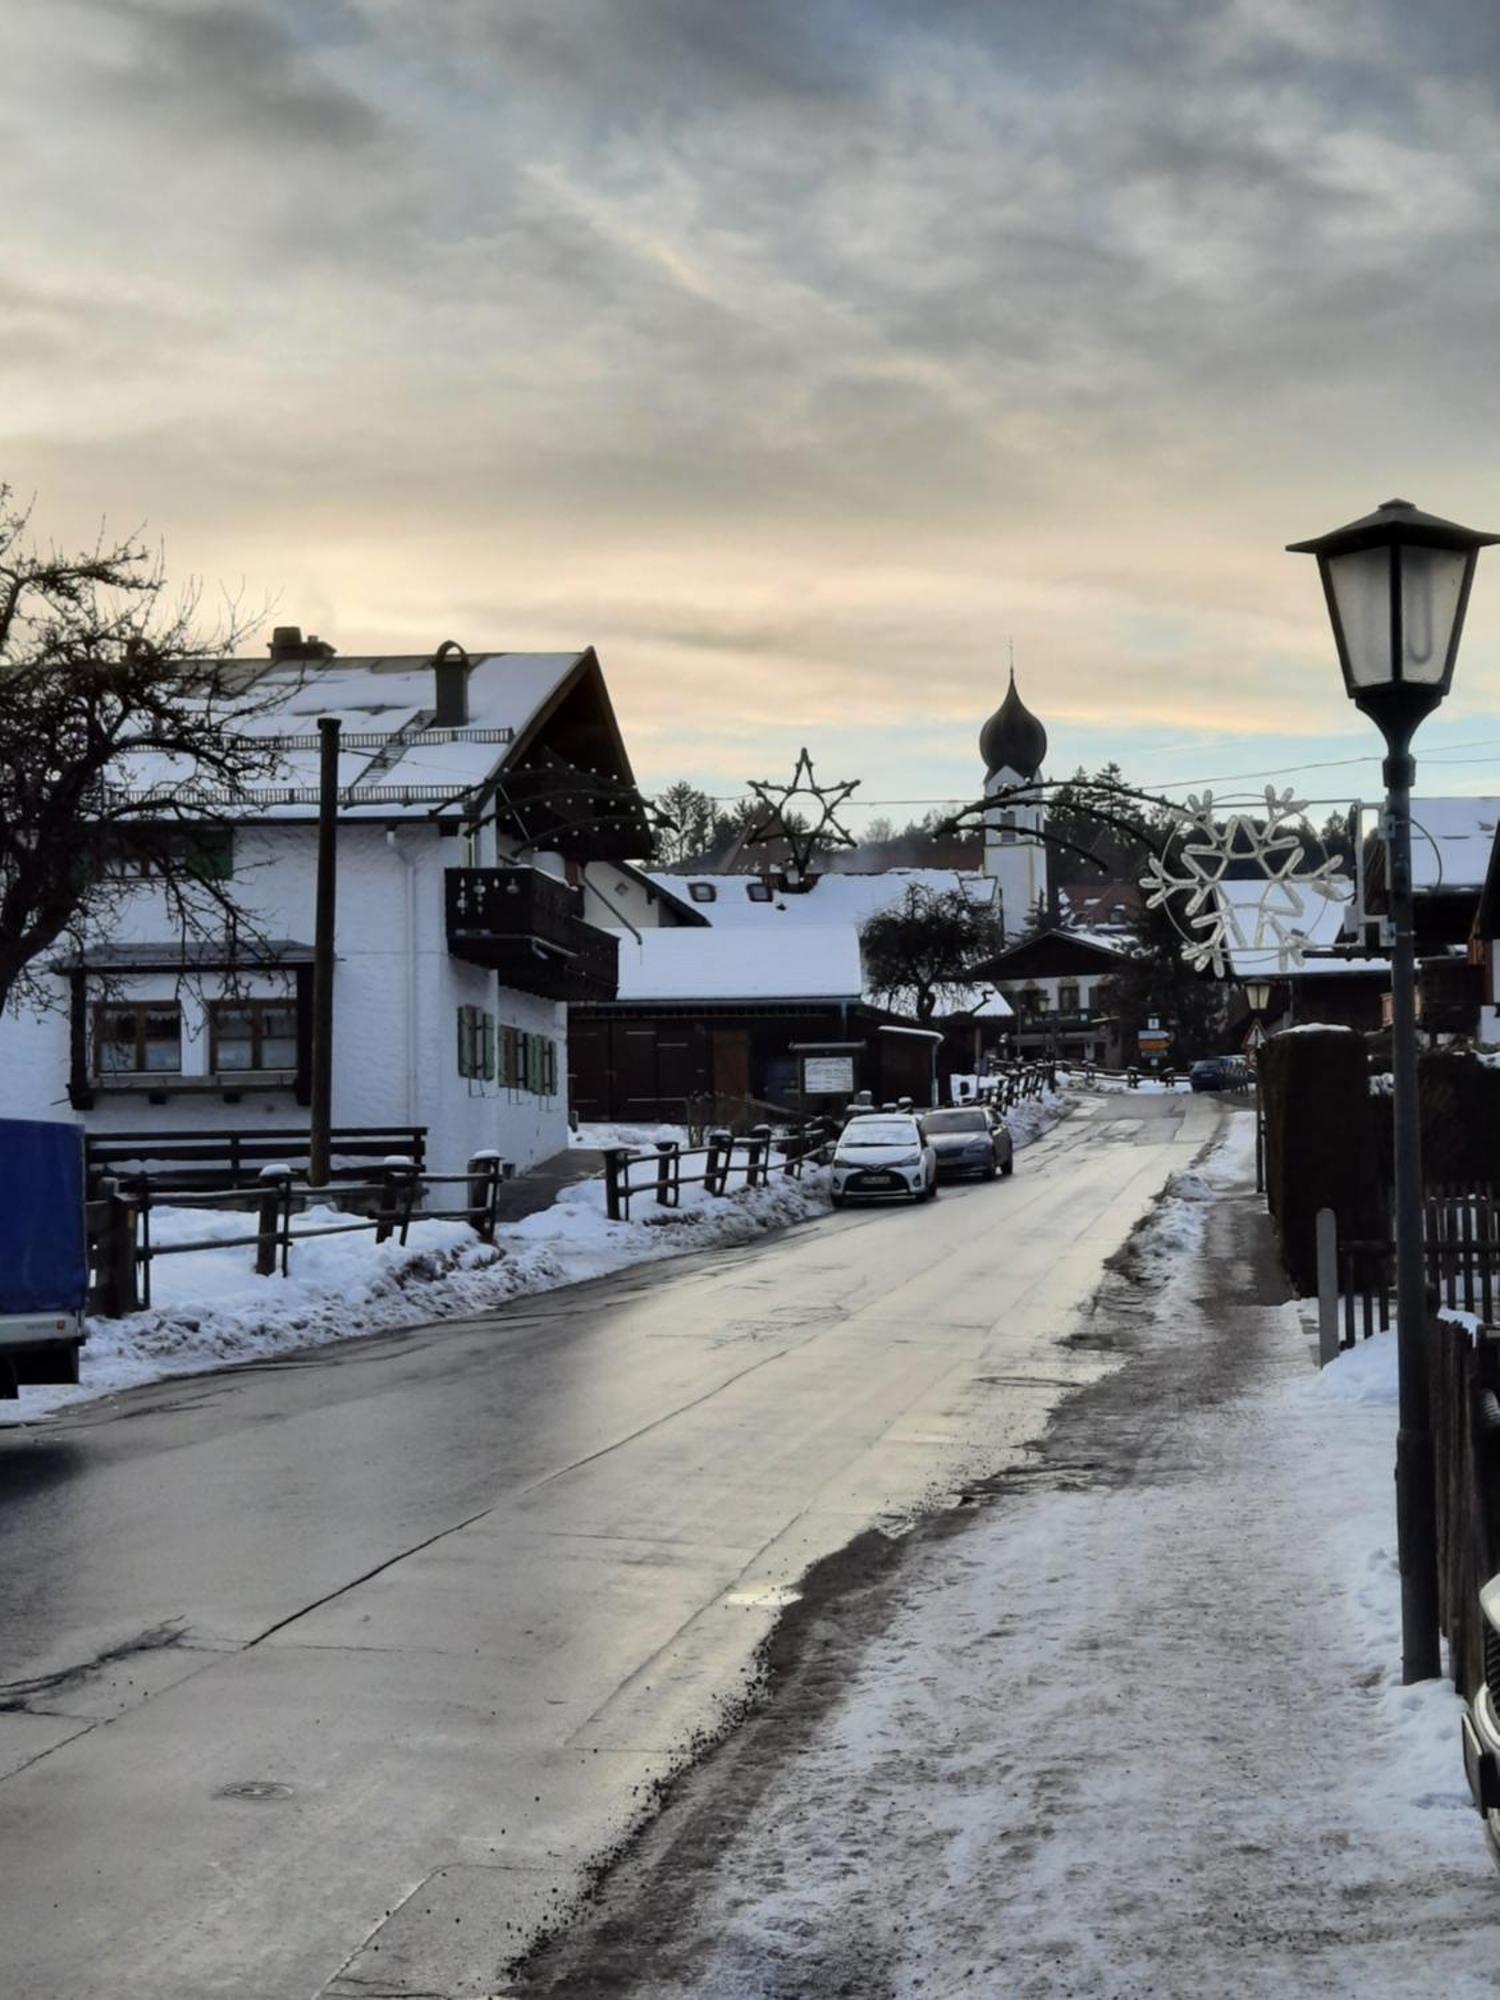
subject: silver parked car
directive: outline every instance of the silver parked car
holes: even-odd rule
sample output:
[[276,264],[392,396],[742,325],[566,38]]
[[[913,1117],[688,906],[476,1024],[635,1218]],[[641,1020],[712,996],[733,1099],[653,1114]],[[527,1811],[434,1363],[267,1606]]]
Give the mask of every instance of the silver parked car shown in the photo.
[[923,1115],[922,1124],[934,1149],[940,1176],[973,1174],[988,1179],[1012,1173],[1014,1162],[1013,1138],[1003,1118],[978,1105],[934,1110]]
[[916,1201],[933,1199],[937,1191],[937,1156],[918,1119],[909,1113],[894,1112],[857,1115],[846,1125],[833,1154],[831,1196],[834,1207],[842,1207],[847,1200],[900,1198]]

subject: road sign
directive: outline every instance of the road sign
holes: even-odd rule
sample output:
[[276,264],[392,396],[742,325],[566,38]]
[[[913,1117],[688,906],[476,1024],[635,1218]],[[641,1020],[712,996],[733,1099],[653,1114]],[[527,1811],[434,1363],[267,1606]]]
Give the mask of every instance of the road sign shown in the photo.
[[1259,1019],[1252,1022],[1242,1042],[1242,1050],[1248,1054],[1254,1052],[1267,1041],[1266,1030]]

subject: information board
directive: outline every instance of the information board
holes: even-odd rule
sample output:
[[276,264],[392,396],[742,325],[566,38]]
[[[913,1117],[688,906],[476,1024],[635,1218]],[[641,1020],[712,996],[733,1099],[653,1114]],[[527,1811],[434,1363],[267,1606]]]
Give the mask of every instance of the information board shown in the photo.
[[854,1056],[849,1055],[808,1056],[803,1059],[803,1080],[802,1087],[804,1095],[853,1095],[855,1076]]

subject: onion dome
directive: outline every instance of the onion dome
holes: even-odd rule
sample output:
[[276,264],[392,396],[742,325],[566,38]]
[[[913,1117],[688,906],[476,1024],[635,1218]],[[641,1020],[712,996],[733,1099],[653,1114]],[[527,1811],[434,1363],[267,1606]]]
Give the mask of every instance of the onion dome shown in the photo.
[[979,745],[988,777],[1004,769],[1012,770],[1025,779],[1035,778],[1046,757],[1048,741],[1044,727],[1025,705],[1017,693],[1013,668],[1007,693],[1000,707],[985,724],[980,734]]

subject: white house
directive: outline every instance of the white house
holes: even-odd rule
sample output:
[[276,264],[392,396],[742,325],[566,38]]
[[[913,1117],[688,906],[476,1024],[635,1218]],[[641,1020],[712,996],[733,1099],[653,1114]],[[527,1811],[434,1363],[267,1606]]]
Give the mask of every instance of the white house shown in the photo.
[[45,1014],[0,1017],[0,1113],[81,1119],[92,1134],[305,1130],[309,1119],[319,716],[341,720],[332,1126],[425,1127],[428,1165],[452,1171],[485,1147],[522,1167],[563,1147],[567,1132],[567,1002],[615,995],[618,935],[585,920],[582,864],[643,849],[647,831],[596,654],[466,653],[451,644],[426,657],[343,658],[283,627],[267,661],[236,663],[264,692],[282,683],[286,698],[254,727],[277,738],[277,769],[249,804],[205,828],[204,847],[251,921],[239,937],[188,946],[168,923],[162,891],[144,878],[106,934],[88,937],[80,954],[52,961],[59,1006]]

